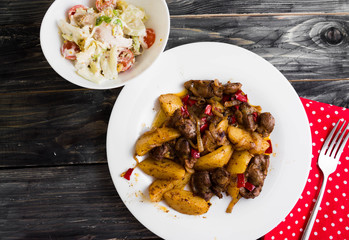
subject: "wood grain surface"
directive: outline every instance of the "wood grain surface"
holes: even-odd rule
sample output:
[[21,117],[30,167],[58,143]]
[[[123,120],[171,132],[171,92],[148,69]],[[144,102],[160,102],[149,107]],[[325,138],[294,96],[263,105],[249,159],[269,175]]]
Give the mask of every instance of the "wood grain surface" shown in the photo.
[[[111,111],[122,88],[110,90],[91,90],[78,87],[61,78],[48,64],[41,50],[39,37],[41,21],[53,0],[36,0],[30,1],[18,0],[0,1],[0,173],[0,239],[159,239],[136,220],[126,208],[115,190],[108,171],[105,146],[107,128]],[[345,0],[253,0],[249,1],[241,0],[228,1],[222,0],[167,0],[171,16],[171,30],[166,50],[183,44],[201,41],[215,41],[229,43],[243,47],[265,58],[284,74],[301,97],[349,108],[349,63],[348,59],[349,29],[349,3]]]
[[77,165],[69,167],[48,167],[0,170],[0,188],[3,194],[0,199],[0,233],[1,239],[106,239],[110,238],[123,239],[156,239],[157,237],[141,225],[124,206],[112,183],[107,165],[95,165]]

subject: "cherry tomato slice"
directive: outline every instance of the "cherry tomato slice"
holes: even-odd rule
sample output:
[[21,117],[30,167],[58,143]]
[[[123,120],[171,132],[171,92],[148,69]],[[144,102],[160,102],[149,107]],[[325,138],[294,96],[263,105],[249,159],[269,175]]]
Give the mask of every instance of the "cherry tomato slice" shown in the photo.
[[98,11],[102,11],[107,8],[109,7],[113,7],[113,9],[116,5],[116,0],[96,0],[96,7]]
[[151,28],[147,28],[146,31],[146,37],[145,35],[143,39],[144,43],[148,46],[146,47],[149,48],[154,44],[156,36],[155,31]]
[[80,50],[79,46],[74,42],[72,41],[64,41],[64,42],[61,48],[61,52],[64,58],[71,60],[76,60],[76,54],[81,51]]
[[121,64],[122,66],[123,67],[119,70],[122,72],[122,71],[126,71],[131,68],[132,65],[134,64],[135,60],[134,54],[128,49],[127,49],[123,51],[119,54],[119,59],[118,64]]
[[69,19],[75,14],[77,9],[81,8],[85,10],[88,8],[82,5],[76,5],[71,8],[70,9],[68,12]]

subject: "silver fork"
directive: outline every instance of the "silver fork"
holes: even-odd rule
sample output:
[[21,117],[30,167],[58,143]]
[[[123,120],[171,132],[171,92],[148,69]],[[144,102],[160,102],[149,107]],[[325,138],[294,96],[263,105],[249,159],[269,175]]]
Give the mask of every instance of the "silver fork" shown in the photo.
[[[327,137],[321,149],[318,160],[318,165],[321,170],[323,174],[323,181],[316,203],[302,237],[302,240],[307,240],[311,234],[313,225],[319,208],[322,200],[326,185],[329,175],[335,171],[341,155],[347,142],[349,137],[349,133],[345,136],[346,132],[349,128],[349,124],[345,127],[343,131],[342,130],[345,125],[346,121],[344,121],[340,128],[337,132],[336,131],[342,120],[341,118],[336,124],[330,133]],[[339,137],[339,135],[342,131],[342,133]],[[332,136],[336,133],[334,137]]]

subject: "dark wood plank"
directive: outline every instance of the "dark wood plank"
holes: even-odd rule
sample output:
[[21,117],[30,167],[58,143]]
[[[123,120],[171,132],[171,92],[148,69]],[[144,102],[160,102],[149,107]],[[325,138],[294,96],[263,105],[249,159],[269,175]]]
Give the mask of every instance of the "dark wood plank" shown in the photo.
[[193,0],[167,0],[171,15],[196,14],[211,14],[234,13],[238,14],[271,13],[291,13],[322,12],[328,13],[333,12],[338,12],[349,11],[346,0],[307,0],[301,1],[295,0],[291,1],[287,0],[248,0],[250,1],[242,0],[227,1]]
[[309,82],[300,81],[292,82],[292,84],[295,89],[300,96],[306,98],[342,107],[349,108],[349,80],[343,80],[341,81],[307,81]]
[[19,239],[78,239],[82,240],[99,239],[159,239],[136,220],[122,202],[114,187],[106,164],[98,165],[43,168],[11,169],[0,171],[0,187],[1,191],[0,204],[0,235],[2,240]]
[[[116,97],[121,89],[101,91],[90,90],[53,92],[31,92],[19,94],[0,94],[0,168],[24,166],[51,166],[87,163],[106,163],[105,147],[107,127],[110,113]],[[349,98],[348,94],[349,84],[348,80],[340,81],[297,81],[292,83],[300,96],[344,107],[349,107]]]
[[[272,13],[306,13],[310,12],[333,13],[348,12],[349,10],[346,0],[306,0],[302,1],[296,0],[291,1],[285,0],[273,1],[275,0],[238,0],[230,1],[222,0],[218,1],[202,0],[167,0],[168,5],[171,15],[200,14],[249,14]],[[1,11],[0,20],[0,26],[6,25],[21,24],[27,25],[33,23],[41,23],[45,13],[53,1],[49,0],[28,1],[22,0],[13,0],[11,1],[0,1],[0,7]]]
[[39,92],[34,92],[19,94],[0,94],[0,167],[17,166],[47,166],[72,164],[81,163],[95,163],[106,162],[105,146],[107,125],[114,102],[121,89],[98,91],[89,90],[69,91]]
[[[349,70],[347,66],[349,37],[349,22],[346,16],[291,16],[285,15],[283,16],[209,17],[194,17],[186,18],[182,17],[172,18],[170,38],[168,43],[167,49],[183,44],[200,41],[220,41],[241,46],[265,58],[277,67],[289,80],[320,79],[349,79]],[[76,89],[77,87],[63,79],[54,72],[44,58],[39,43],[39,25],[32,26],[18,26],[11,29],[0,28],[0,34],[2,38],[0,65],[0,93],[46,90]],[[330,44],[325,41],[325,32],[333,27],[339,29],[343,36],[341,44]]]
[[[170,38],[167,47],[170,48],[184,44],[199,41],[215,41],[224,42],[240,46],[249,50],[263,57],[269,61],[275,66],[290,80],[325,79],[333,79],[340,78],[347,79],[349,76],[349,68],[347,68],[349,36],[347,32],[349,24],[346,17],[338,16],[270,16],[222,17],[201,18],[199,17],[187,18],[173,18]],[[324,40],[325,31],[333,27],[339,29],[343,34],[342,42],[338,44],[330,44]]]

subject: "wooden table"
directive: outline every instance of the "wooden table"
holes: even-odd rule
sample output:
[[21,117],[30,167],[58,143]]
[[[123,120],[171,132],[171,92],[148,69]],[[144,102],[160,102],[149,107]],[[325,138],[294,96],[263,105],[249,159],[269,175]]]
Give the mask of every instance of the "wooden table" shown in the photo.
[[[106,131],[111,110],[122,88],[101,91],[84,89],[71,84],[59,76],[48,64],[42,53],[39,40],[40,24],[45,13],[53,0],[8,0],[0,2],[0,202],[0,239],[159,239],[136,220],[124,205],[115,190],[108,171],[106,155]],[[349,6],[346,0],[286,0],[236,0],[232,1],[220,0],[167,0],[171,15],[171,30],[167,49],[183,44],[200,41],[225,42],[243,47],[265,58],[277,67],[289,80],[300,96],[344,107],[349,107],[349,65],[348,56]]]

